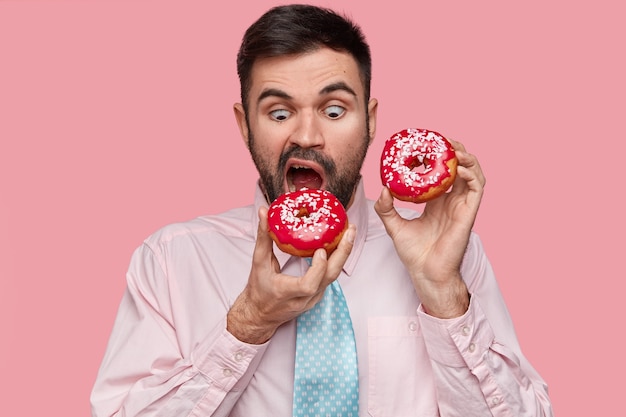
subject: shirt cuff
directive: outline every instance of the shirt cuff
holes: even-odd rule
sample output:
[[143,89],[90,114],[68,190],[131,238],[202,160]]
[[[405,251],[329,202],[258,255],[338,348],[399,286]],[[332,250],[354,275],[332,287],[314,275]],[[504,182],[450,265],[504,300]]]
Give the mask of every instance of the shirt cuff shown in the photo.
[[494,339],[494,333],[482,309],[475,296],[471,296],[469,307],[465,314],[459,317],[451,319],[441,319],[428,315],[420,304],[417,311],[424,337],[427,350],[431,358],[445,366],[454,367],[468,367],[471,371],[482,362]]
[[192,355],[192,361],[194,365],[199,371],[202,374],[214,384],[225,391],[229,391],[236,389],[235,385],[244,375],[255,358],[262,355],[267,348],[269,342],[259,345],[252,345],[240,341],[227,331],[224,326],[218,335],[209,335],[206,342],[199,346]]

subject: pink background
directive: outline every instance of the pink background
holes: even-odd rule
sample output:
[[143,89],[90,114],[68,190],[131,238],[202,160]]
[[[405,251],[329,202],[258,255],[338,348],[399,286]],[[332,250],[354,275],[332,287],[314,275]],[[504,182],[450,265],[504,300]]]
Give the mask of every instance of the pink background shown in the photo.
[[[149,234],[165,224],[250,203],[256,174],[233,121],[232,104],[239,99],[234,57],[244,29],[275,1],[171,1],[0,1],[0,391],[3,414],[89,416],[88,398],[125,284],[125,272],[133,249]],[[335,0],[318,3],[349,12],[362,25],[370,41],[374,60],[373,94],[380,102],[378,134],[364,168],[367,194],[374,199],[379,193],[378,158],[385,137],[405,127],[427,127],[464,142],[479,158],[489,180],[476,227],[482,237],[514,319],[524,352],[550,385],[557,416],[615,415],[623,406],[624,345],[623,236],[625,231],[622,170],[625,147],[625,113],[624,12],[618,1],[439,1],[389,1]]]

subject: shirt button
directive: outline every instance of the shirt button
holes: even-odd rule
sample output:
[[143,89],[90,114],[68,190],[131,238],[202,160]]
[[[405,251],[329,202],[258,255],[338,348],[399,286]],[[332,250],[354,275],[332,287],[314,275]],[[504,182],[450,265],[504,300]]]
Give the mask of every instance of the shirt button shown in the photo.
[[494,397],[491,401],[492,405],[494,405],[494,406],[500,403],[501,400],[500,397]]
[[463,335],[467,336],[468,335],[470,334],[470,327],[468,326],[463,326],[461,330]]
[[235,360],[239,362],[240,361],[244,358],[244,356],[242,352],[236,352],[234,356]]
[[470,343],[468,347],[469,352],[474,352],[476,347],[474,343]]
[[409,330],[412,331],[416,331],[417,327],[417,324],[414,322],[410,322],[409,325]]
[[232,375],[232,371],[230,369],[226,368],[224,368],[223,371],[223,376],[226,377],[230,377]]

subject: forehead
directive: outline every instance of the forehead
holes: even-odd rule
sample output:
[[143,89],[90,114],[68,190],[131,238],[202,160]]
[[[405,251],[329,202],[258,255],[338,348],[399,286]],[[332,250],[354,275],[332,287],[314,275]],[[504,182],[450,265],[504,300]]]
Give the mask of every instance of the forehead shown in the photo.
[[279,89],[295,97],[299,95],[318,94],[330,84],[343,83],[352,89],[359,98],[363,96],[364,90],[361,80],[357,62],[349,53],[336,51],[328,48],[321,48],[314,51],[302,54],[258,59],[253,66],[251,74],[251,81],[250,98],[253,103],[266,89]]

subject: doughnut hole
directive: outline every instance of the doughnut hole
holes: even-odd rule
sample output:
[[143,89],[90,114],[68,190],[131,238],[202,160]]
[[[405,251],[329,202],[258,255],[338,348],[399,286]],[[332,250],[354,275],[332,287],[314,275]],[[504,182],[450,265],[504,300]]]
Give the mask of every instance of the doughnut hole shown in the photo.
[[417,156],[413,156],[406,159],[405,163],[408,168],[412,171],[418,174],[422,174],[429,171],[431,168],[429,162],[426,160],[422,161],[421,162]]

